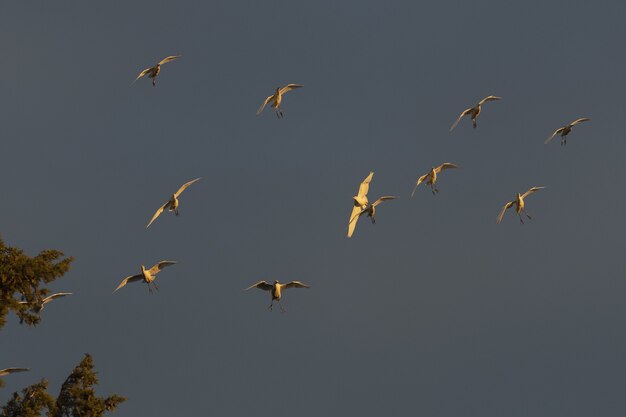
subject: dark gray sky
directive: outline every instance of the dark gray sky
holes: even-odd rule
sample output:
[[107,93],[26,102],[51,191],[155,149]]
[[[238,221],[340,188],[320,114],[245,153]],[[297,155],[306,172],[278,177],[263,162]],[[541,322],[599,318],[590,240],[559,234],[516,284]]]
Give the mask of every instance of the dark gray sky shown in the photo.
[[[115,416],[340,416],[623,417],[626,413],[626,313],[623,245],[626,168],[623,141],[626,7],[623,2],[582,2],[248,1],[153,1],[126,2],[34,1],[0,3],[0,83],[2,204],[0,232],[7,243],[32,253],[55,247],[77,258],[71,271],[50,289],[76,293],[47,307],[38,328],[22,327],[13,315],[0,336],[0,366],[28,366],[32,371],[5,378],[0,404],[13,392],[46,376],[55,392],[85,351],[94,354],[102,394],[119,393],[129,398]],[[344,238],[353,196],[369,170],[375,171],[369,199],[392,193],[402,198],[379,207],[376,225],[361,221],[352,240]],[[269,294],[242,289],[260,279],[301,280],[312,285],[310,290],[290,290],[283,299],[288,314],[268,313]],[[150,296],[144,286],[135,283],[112,295],[120,279],[164,258],[180,261],[159,276],[160,293]],[[497,226],[494,219],[505,201],[535,185],[549,186],[526,201],[533,220],[522,226],[511,213]],[[443,174],[436,198],[424,188],[408,199],[416,177],[445,160],[463,167]],[[284,97],[284,120],[277,120],[271,109],[257,118],[254,111],[276,86],[292,82],[306,86]],[[183,194],[180,218],[165,213],[146,231],[145,226],[158,206],[185,181],[204,177]],[[476,130],[465,119],[452,134],[447,131],[459,112],[491,93],[504,99],[485,105]],[[566,148],[542,142],[556,128],[580,116],[593,119],[572,131]],[[164,67],[154,89],[146,78],[129,87],[139,71],[173,53],[184,57]]]

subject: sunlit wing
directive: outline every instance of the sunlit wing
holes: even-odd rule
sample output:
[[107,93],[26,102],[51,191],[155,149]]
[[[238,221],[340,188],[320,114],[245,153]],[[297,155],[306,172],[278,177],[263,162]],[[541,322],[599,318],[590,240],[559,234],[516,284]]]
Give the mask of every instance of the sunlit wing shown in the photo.
[[471,113],[473,109],[474,108],[468,108],[462,112],[453,124],[450,129],[451,132],[457,125],[463,117]]
[[[350,223],[354,222],[354,221],[364,213],[365,213],[366,209],[361,208],[357,206],[355,206],[351,214],[353,214],[352,215],[350,219]],[[366,208],[368,207],[366,206],[365,206]]]
[[257,111],[256,115],[259,115],[264,109],[267,104],[271,102],[274,97],[274,95],[270,95],[272,96],[268,96],[264,102],[259,108]]
[[390,200],[398,198],[397,196],[382,196],[373,203],[372,206],[375,207],[384,201]]
[[538,190],[545,188],[547,188],[543,186],[538,186],[540,187],[533,187],[526,192],[520,197],[523,199],[527,197],[527,196],[533,193]]
[[156,218],[160,216],[168,205],[169,205],[169,201],[168,201],[156,211],[152,218],[146,227],[147,228],[154,222]]
[[418,178],[418,179],[411,195],[412,198],[416,190],[421,183],[427,179],[428,175],[429,174],[426,174],[422,176]]
[[153,70],[152,66],[151,68],[144,69],[144,70],[140,72],[136,79],[131,84],[131,85],[133,84],[139,79],[143,77],[149,73]]
[[152,267],[151,267],[149,271],[150,274],[155,274],[159,272],[166,267],[173,265],[177,263],[176,261],[161,261]]
[[181,57],[181,55],[178,55],[174,56],[169,56],[165,58],[159,62],[159,65],[163,65],[172,61],[180,57]]
[[506,210],[513,206],[515,202],[513,201],[511,202],[506,203],[497,217],[496,222],[498,224],[501,222]]
[[282,87],[279,91],[281,95],[284,94],[289,91],[299,88],[303,87],[303,85],[295,84],[289,84],[286,86]]
[[68,295],[72,295],[72,293],[66,292],[59,292],[61,293],[56,293],[51,295],[47,297],[42,300],[42,304],[46,304],[46,303],[51,301],[57,298],[63,297]]
[[143,274],[139,274],[137,275],[129,276],[122,280],[120,284],[118,286],[113,292],[113,293],[120,289],[126,285],[130,282],[135,282],[141,280],[143,280]]
[[485,103],[485,102],[499,100],[502,98],[500,97],[491,95],[486,97],[479,102],[479,105],[481,105]]
[[436,173],[438,173],[446,169],[458,168],[458,166],[452,163],[444,163],[435,169]]
[[0,376],[5,376],[13,373],[29,371],[29,368],[23,368],[14,367],[10,368],[0,369]]
[[245,289],[246,290],[252,289],[253,288],[257,288],[262,290],[269,291],[273,289],[273,286],[265,281],[264,280],[256,283]]
[[174,195],[176,198],[188,187],[195,182],[201,179],[202,178],[197,178],[182,185]]
[[362,211],[361,207],[358,206],[354,206],[350,217],[348,228],[347,237],[350,238],[354,232],[357,223],[359,218]]
[[369,185],[371,181],[374,174],[374,172],[370,172],[369,174],[363,181],[360,185],[359,190],[357,196],[362,197],[366,196],[369,190]]
[[281,289],[298,288],[310,288],[309,286],[305,284],[298,281],[293,281],[285,284],[281,284]]
[[574,126],[580,123],[591,120],[590,118],[580,118],[570,123],[570,126]]
[[549,143],[555,136],[562,132],[565,128],[566,127],[561,127],[554,131],[552,135],[545,140],[544,143],[545,144]]

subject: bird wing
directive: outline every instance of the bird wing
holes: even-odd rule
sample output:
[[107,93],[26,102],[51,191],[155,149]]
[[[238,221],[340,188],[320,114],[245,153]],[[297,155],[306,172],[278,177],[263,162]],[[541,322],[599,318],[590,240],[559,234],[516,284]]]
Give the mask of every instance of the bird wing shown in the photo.
[[165,58],[159,62],[159,65],[162,65],[170,62],[182,56],[180,55],[177,55],[173,56],[169,56]]
[[292,281],[292,282],[281,284],[281,289],[298,288],[310,288],[309,286],[299,281]]
[[42,304],[46,304],[46,303],[51,301],[57,298],[63,297],[68,295],[72,295],[72,293],[66,292],[59,292],[61,293],[56,293],[51,295],[47,297],[42,300]]
[[481,105],[488,101],[492,101],[499,100],[502,98],[500,97],[491,95],[486,97],[479,102],[479,105]]
[[523,199],[527,197],[527,196],[533,193],[538,190],[545,188],[547,188],[543,186],[538,186],[540,187],[533,187],[526,192],[520,197]]
[[428,176],[428,174],[425,174],[418,178],[418,179],[411,195],[412,198],[418,186],[424,181],[425,181]]
[[469,114],[470,114],[473,109],[474,108],[468,108],[462,112],[453,124],[450,129],[451,132],[457,125],[463,117]]
[[549,143],[552,139],[554,137],[558,134],[562,132],[565,128],[566,127],[561,127],[559,128],[553,132],[553,134],[544,141],[544,145],[545,144]]
[[150,268],[149,273],[152,274],[156,274],[166,267],[173,265],[177,263],[176,261],[169,261],[163,260],[165,261],[161,261]]
[[114,293],[115,292],[126,285],[128,284],[126,283],[138,281],[143,279],[143,274],[139,274],[137,275],[129,276],[122,280],[120,284],[118,286],[113,292]]
[[374,172],[370,172],[369,174],[363,181],[360,185],[359,190],[357,196],[362,197],[366,196],[369,190],[369,185],[371,181],[374,174]]
[[435,169],[436,173],[438,173],[446,169],[458,168],[458,166],[452,163],[443,163]]
[[349,238],[352,236],[361,213],[363,212],[360,206],[354,206],[350,217],[347,236]]
[[264,102],[259,108],[257,111],[256,115],[258,115],[263,111],[265,106],[274,98],[274,95],[270,95],[272,96],[268,96]]
[[132,85],[139,79],[141,78],[150,72],[153,68],[154,67],[149,67],[151,68],[147,68],[140,72],[136,79],[130,84]]
[[12,373],[22,372],[29,371],[29,368],[23,368],[14,367],[10,368],[0,369],[0,376],[5,376]]
[[303,85],[295,84],[289,84],[286,86],[282,87],[279,91],[281,95],[292,90],[303,87]]
[[574,126],[580,123],[591,120],[590,118],[580,118],[576,120],[572,122],[571,122],[569,126]]
[[382,196],[373,203],[372,206],[375,207],[384,201],[390,200],[398,198],[397,196]]
[[195,182],[201,179],[202,178],[197,178],[182,185],[174,195],[176,198],[188,187]]
[[253,288],[257,288],[262,290],[269,291],[273,289],[273,285],[270,284],[263,280],[256,283],[245,289],[246,290],[252,289]]
[[513,201],[506,203],[497,217],[496,222],[497,223],[499,224],[501,222],[506,210],[513,206],[515,202]]
[[152,218],[146,227],[147,228],[152,224],[157,217],[159,217],[168,205],[169,203],[169,201],[168,201],[156,211]]

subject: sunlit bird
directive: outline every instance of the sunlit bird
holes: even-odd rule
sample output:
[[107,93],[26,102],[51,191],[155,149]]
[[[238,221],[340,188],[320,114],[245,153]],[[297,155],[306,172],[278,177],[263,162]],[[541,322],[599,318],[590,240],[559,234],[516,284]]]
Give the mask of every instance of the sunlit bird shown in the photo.
[[135,83],[139,79],[147,75],[150,78],[152,78],[152,85],[155,86],[156,78],[159,74],[161,70],[161,66],[174,60],[182,56],[180,55],[176,55],[172,56],[168,56],[154,66],[143,70],[139,74],[136,78],[131,85]]
[[273,285],[263,280],[256,283],[245,289],[248,290],[253,288],[257,288],[266,291],[270,291],[272,299],[271,303],[268,308],[271,312],[274,300],[278,301],[281,312],[285,311],[280,302],[282,295],[282,290],[292,288],[310,288],[309,286],[301,282],[297,281],[293,281],[285,284],[281,284],[278,280],[275,280]]
[[442,170],[454,168],[458,168],[456,164],[446,162],[437,167],[432,167],[430,171],[418,178],[418,179],[411,195],[412,198],[416,190],[419,185],[424,182],[429,185],[433,194],[434,195],[439,192],[435,185],[438,179],[438,175]]
[[496,221],[498,224],[501,222],[506,210],[514,206],[515,204],[515,210],[519,217],[521,223],[523,224],[524,222],[521,215],[522,211],[529,219],[533,219],[527,212],[525,208],[525,204],[524,199],[536,191],[547,187],[540,186],[538,187],[533,187],[523,194],[518,193],[515,199],[505,204],[501,211],[498,215]]
[[368,217],[371,217],[373,223],[375,223],[375,216],[376,208],[381,202],[397,198],[394,196],[385,196],[381,197],[372,204],[370,206],[367,196],[369,189],[369,185],[375,172],[370,172],[360,185],[357,195],[353,196],[353,208],[349,220],[347,236],[349,239],[354,232],[357,223],[360,216],[367,213]]
[[168,266],[173,265],[177,263],[176,261],[161,261],[149,269],[146,269],[144,265],[141,265],[141,273],[136,275],[129,276],[122,280],[118,287],[112,292],[115,292],[126,285],[130,282],[143,281],[148,285],[149,292],[152,293],[151,285],[155,285],[154,286],[157,291],[159,288],[154,281],[156,279],[156,275],[164,268]]
[[284,117],[280,106],[282,102],[282,97],[285,93],[295,89],[303,87],[303,85],[295,84],[289,84],[283,87],[277,87],[274,94],[267,97],[263,104],[261,105],[256,114],[259,115],[263,111],[266,106],[271,103],[271,107],[274,107],[277,117],[280,118]]
[[[33,311],[37,313],[41,312],[44,308],[45,304],[57,298],[63,297],[68,295],[72,295],[72,293],[66,292],[59,292],[61,293],[56,293],[46,297],[32,307]],[[19,304],[29,304],[29,302],[25,301],[20,301]]]
[[561,146],[566,145],[566,137],[572,130],[573,126],[583,122],[591,120],[590,118],[580,118],[568,124],[555,130],[553,134],[545,140],[544,144],[549,143],[555,136],[560,134],[561,138]]
[[10,368],[0,369],[0,377],[8,375],[14,373],[29,371],[29,368],[22,368],[16,367],[12,367]]
[[471,116],[471,120],[474,128],[476,128],[477,126],[476,118],[480,115],[482,106],[485,102],[497,100],[501,100],[501,97],[494,96],[490,95],[481,100],[476,106],[467,109],[462,112],[453,124],[450,129],[451,132],[463,117],[469,115]]
[[178,198],[183,191],[192,184],[202,178],[198,178],[184,184],[180,187],[176,193],[174,193],[166,203],[158,209],[146,227],[147,228],[162,214],[164,210],[173,211],[177,217],[179,214],[178,208],[179,206],[179,202]]

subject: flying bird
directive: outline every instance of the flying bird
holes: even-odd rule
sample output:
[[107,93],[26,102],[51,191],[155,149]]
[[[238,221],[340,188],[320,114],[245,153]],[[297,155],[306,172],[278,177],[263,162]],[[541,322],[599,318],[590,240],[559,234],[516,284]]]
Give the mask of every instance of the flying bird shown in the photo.
[[152,78],[152,85],[155,86],[156,78],[159,74],[161,70],[161,66],[174,60],[182,56],[180,55],[176,55],[172,56],[169,56],[165,58],[155,65],[155,66],[142,70],[136,78],[131,85],[135,83],[139,79],[147,75],[150,78]]
[[532,219],[530,215],[526,212],[524,199],[534,192],[547,187],[543,186],[533,187],[523,194],[518,193],[514,200],[506,203],[497,217],[496,221],[498,224],[501,222],[506,210],[516,205],[515,210],[519,217],[521,224],[524,224],[521,214],[522,212],[529,218],[527,219]]
[[462,118],[467,115],[471,115],[471,120],[474,128],[476,128],[477,124],[476,120],[481,112],[481,107],[485,102],[490,101],[500,100],[502,98],[500,97],[490,95],[481,100],[476,106],[467,109],[462,112],[453,124],[450,129],[451,132],[457,125]]
[[381,197],[372,204],[370,206],[367,196],[369,189],[369,185],[375,172],[370,172],[360,185],[357,195],[353,196],[353,208],[349,220],[347,236],[349,238],[351,237],[355,229],[357,222],[361,215],[366,213],[372,219],[372,223],[375,223],[375,214],[376,208],[381,202],[397,198],[394,196],[385,196]]
[[559,128],[549,137],[548,137],[544,143],[545,144],[549,143],[556,135],[560,134],[561,138],[561,146],[566,145],[566,137],[572,130],[573,126],[583,122],[591,120],[590,118],[579,118],[569,124]]
[[29,371],[29,368],[23,368],[14,367],[10,368],[0,369],[0,377],[8,375],[14,373]]
[[253,288],[257,288],[262,290],[271,292],[272,299],[271,303],[268,308],[271,312],[274,300],[277,300],[279,304],[281,312],[285,312],[285,311],[280,302],[282,295],[282,290],[292,288],[310,288],[309,286],[301,282],[297,281],[293,281],[285,284],[281,284],[278,280],[275,280],[273,285],[263,280],[256,283],[245,289],[248,290]]
[[267,97],[263,104],[261,105],[256,114],[258,115],[264,110],[265,106],[271,103],[271,107],[274,107],[277,117],[280,118],[284,117],[282,111],[280,107],[282,101],[282,97],[285,93],[295,89],[303,87],[303,85],[295,84],[289,84],[281,88],[282,87],[277,87],[274,94]]
[[168,209],[170,212],[174,211],[176,216],[180,215],[178,210],[179,202],[178,198],[183,191],[192,184],[202,178],[198,178],[184,184],[180,187],[176,193],[174,193],[166,203],[158,209],[146,227],[147,228],[162,214],[164,210]]
[[156,279],[156,275],[164,268],[168,266],[173,265],[177,263],[176,261],[161,261],[147,270],[144,265],[141,265],[141,273],[136,275],[129,276],[122,280],[118,286],[113,292],[113,293],[126,285],[130,282],[143,281],[148,285],[149,292],[152,293],[151,283],[157,291],[159,288],[154,281]]
[[[45,304],[57,298],[63,297],[68,295],[72,295],[72,293],[66,292],[59,292],[61,293],[56,293],[46,297],[46,298],[42,299],[40,303],[33,305],[33,309],[36,313],[40,313],[44,308]],[[20,301],[19,304],[29,304],[29,302],[25,301]]]
[[456,164],[446,162],[437,167],[432,167],[430,171],[418,178],[418,179],[411,195],[412,198],[417,188],[421,183],[425,182],[430,185],[433,196],[440,191],[435,186],[438,178],[437,174],[446,169],[458,168]]

